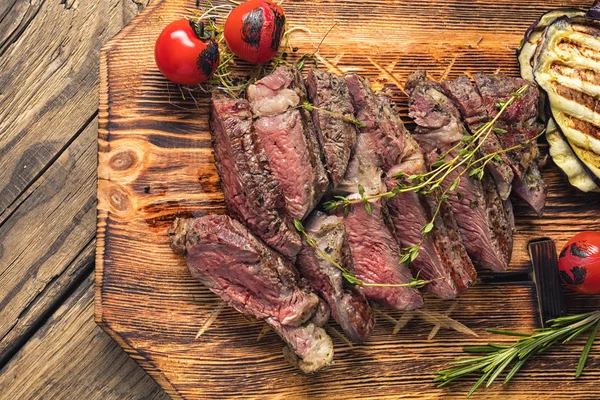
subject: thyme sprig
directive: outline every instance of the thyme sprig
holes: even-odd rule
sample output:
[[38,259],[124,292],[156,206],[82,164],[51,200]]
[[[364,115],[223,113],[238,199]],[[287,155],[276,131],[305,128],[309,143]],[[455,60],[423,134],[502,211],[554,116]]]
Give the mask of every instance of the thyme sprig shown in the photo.
[[419,279],[418,275],[412,278],[409,283],[396,284],[390,283],[375,283],[365,282],[361,280],[349,270],[340,264],[325,252],[319,248],[315,239],[308,235],[301,221],[294,219],[294,227],[304,238],[307,244],[315,249],[319,255],[341,271],[342,275],[348,283],[359,286],[368,287],[398,287],[421,288],[434,280],[425,280]]
[[338,118],[342,119],[360,128],[366,128],[366,126],[358,120],[354,118],[338,113],[333,112],[324,108],[318,107],[312,104],[308,100],[304,100],[301,107],[307,111],[312,112],[313,110],[317,110],[328,114]]
[[509,366],[513,365],[505,376],[502,383],[507,384],[530,358],[543,352],[556,343],[566,344],[591,328],[591,333],[582,351],[575,373],[575,378],[579,378],[582,372],[600,326],[600,310],[592,312],[558,318],[548,321],[549,328],[538,329],[532,334],[492,329],[486,330],[491,333],[522,337],[512,345],[501,345],[492,343],[482,346],[465,347],[463,351],[470,353],[484,353],[484,356],[454,361],[450,363],[452,367],[435,373],[436,377],[433,381],[439,383],[438,387],[444,386],[454,381],[476,373],[482,375],[466,396],[470,397],[485,381],[488,388]]

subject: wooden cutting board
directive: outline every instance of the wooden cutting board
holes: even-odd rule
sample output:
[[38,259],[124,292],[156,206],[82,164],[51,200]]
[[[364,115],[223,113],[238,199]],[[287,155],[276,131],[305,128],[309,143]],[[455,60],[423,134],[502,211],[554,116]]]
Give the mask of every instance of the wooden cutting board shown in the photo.
[[[208,96],[180,89],[163,78],[153,62],[153,43],[164,25],[188,14],[183,7],[195,8],[195,1],[166,0],[150,7],[102,49],[99,138],[96,321],[175,398],[197,399],[204,398],[463,398],[474,379],[439,390],[432,382],[431,373],[464,356],[461,346],[486,343],[492,337],[484,331],[489,327],[528,331],[538,326],[534,287],[528,275],[529,265],[526,247],[531,238],[550,237],[560,249],[569,237],[580,230],[599,230],[600,195],[583,194],[568,186],[552,164],[543,173],[550,187],[545,216],[538,218],[520,202],[516,202],[517,228],[513,257],[506,283],[479,283],[452,302],[426,297],[426,309],[447,314],[471,328],[479,338],[441,328],[432,340],[428,340],[434,326],[417,315],[395,335],[393,320],[408,319],[397,311],[379,315],[375,334],[364,344],[351,346],[335,336],[335,364],[312,376],[304,375],[286,362],[282,355],[283,342],[271,331],[264,333],[262,323],[247,319],[228,307],[190,276],[182,258],[173,255],[168,244],[167,228],[176,215],[225,212],[214,161],[208,124]],[[299,53],[312,51],[311,40],[317,43],[335,23],[319,52],[319,65],[337,73],[356,72],[371,78],[374,89],[391,88],[406,120],[406,100],[402,87],[409,72],[424,67],[434,80],[477,72],[517,74],[515,50],[526,28],[544,11],[561,6],[589,6],[586,1],[410,1],[287,1],[283,3],[290,26],[307,26],[314,35],[299,33],[292,36],[292,45],[300,47]],[[479,394],[480,398],[600,398],[600,353],[592,354],[586,372],[578,381],[572,379],[582,343],[554,350],[528,365],[508,386],[495,385]],[[568,298],[571,312],[600,307],[599,298]]]

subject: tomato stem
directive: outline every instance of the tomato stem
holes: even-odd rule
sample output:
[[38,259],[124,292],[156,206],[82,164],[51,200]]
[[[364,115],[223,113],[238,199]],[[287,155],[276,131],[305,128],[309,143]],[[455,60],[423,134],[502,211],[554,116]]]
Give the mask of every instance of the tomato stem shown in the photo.
[[198,38],[206,40],[211,38],[211,35],[209,31],[205,31],[204,24],[202,21],[197,23],[191,20],[189,21],[192,29]]

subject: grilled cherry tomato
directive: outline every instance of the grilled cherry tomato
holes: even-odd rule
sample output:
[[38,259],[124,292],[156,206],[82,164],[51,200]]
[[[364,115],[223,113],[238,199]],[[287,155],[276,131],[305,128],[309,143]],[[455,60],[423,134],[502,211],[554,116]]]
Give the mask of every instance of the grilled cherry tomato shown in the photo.
[[195,85],[207,81],[214,73],[219,63],[219,52],[217,44],[204,29],[203,23],[197,23],[184,19],[173,22],[166,26],[158,37],[155,46],[155,61],[160,71],[166,78],[175,83],[185,85]]
[[600,232],[587,231],[579,233],[572,238],[561,251],[559,258],[559,272],[562,280],[566,286],[578,292],[585,294],[600,294]]
[[232,10],[227,18],[224,28],[224,35],[227,45],[233,53],[242,59],[252,63],[264,63],[270,60],[277,54],[285,28],[285,17],[283,9],[278,5],[268,0],[250,0],[239,5]]

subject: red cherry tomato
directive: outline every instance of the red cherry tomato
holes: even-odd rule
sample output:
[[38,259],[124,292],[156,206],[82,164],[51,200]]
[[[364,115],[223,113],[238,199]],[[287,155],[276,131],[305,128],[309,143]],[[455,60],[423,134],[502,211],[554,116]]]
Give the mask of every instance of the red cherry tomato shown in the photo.
[[561,251],[559,258],[559,272],[562,280],[566,286],[578,292],[585,294],[600,294],[600,232],[587,231],[579,233],[572,238]]
[[264,63],[270,60],[277,54],[285,28],[285,17],[283,9],[278,5],[268,0],[250,0],[235,7],[228,16],[224,28],[224,35],[227,45],[235,55],[251,63]]
[[166,26],[158,37],[155,46],[155,61],[162,74],[172,82],[183,85],[195,85],[207,81],[214,73],[219,63],[219,52],[217,43],[213,40],[204,31],[202,23],[198,24],[184,19],[173,22]]

